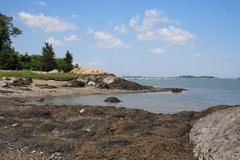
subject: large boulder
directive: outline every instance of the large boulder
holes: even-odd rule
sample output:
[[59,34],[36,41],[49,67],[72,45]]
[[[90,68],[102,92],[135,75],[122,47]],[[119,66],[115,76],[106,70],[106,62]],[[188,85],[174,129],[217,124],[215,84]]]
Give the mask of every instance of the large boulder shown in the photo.
[[91,75],[87,77],[86,80],[87,82],[92,81],[93,82],[97,82],[97,79],[95,75]]
[[57,69],[55,69],[48,72],[50,74],[55,74],[59,73]]
[[107,98],[103,101],[113,103],[117,103],[122,102],[116,97],[109,97]]
[[67,82],[68,83],[64,86],[69,87],[84,87],[85,86],[85,82],[82,80],[75,80],[74,78],[74,80]]
[[129,90],[144,90],[153,89],[153,87],[149,86],[144,86],[134,82],[126,80],[122,78],[118,77],[115,77],[111,79],[108,79],[108,83],[107,83],[110,89],[114,89]]
[[110,75],[105,77],[104,77],[102,81],[103,82],[106,84],[110,84],[115,82],[114,81],[118,78],[116,76]]

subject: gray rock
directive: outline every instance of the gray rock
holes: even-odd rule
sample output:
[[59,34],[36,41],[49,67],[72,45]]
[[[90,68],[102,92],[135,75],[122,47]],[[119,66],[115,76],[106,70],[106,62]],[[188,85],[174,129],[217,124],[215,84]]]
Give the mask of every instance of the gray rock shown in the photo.
[[71,80],[73,81],[69,81],[66,86],[69,87],[84,87],[85,86],[85,82],[81,80]]
[[97,82],[97,79],[95,75],[91,75],[87,77],[87,81],[90,82],[88,81]]
[[106,102],[117,103],[122,102],[116,97],[109,97],[104,100]]
[[96,86],[96,83],[94,81],[90,81],[86,84],[89,86]]
[[240,160],[240,136],[239,132],[240,126],[240,106],[231,108],[220,110],[209,115],[203,118],[196,122],[190,132],[190,140],[194,143],[195,147],[193,153],[194,151],[194,156],[201,160]]

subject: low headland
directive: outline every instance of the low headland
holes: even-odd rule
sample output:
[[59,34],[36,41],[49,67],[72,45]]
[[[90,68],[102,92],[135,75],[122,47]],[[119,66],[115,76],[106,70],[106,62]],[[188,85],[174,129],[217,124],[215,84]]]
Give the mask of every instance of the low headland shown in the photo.
[[[240,157],[233,144],[239,144],[239,139],[236,138],[237,128],[239,128],[240,116],[239,106],[228,106],[224,105],[211,107],[200,112],[186,111],[173,114],[163,114],[151,113],[143,110],[127,108],[119,108],[111,106],[100,106],[78,105],[74,106],[66,105],[55,105],[45,104],[41,105],[28,103],[32,98],[36,98],[39,102],[43,102],[45,97],[54,96],[84,95],[114,93],[167,92],[179,93],[185,90],[181,88],[157,88],[150,86],[144,86],[107,73],[101,74],[82,74],[70,73],[66,74],[58,73],[40,73],[24,71],[17,72],[7,71],[1,71],[0,90],[0,154],[2,159],[78,159],[82,160],[93,159],[139,160],[144,159],[154,160],[158,159],[163,160],[186,160],[209,159],[221,156],[225,159]],[[226,126],[231,126],[231,132],[225,127]],[[219,150],[216,146],[222,146]],[[209,135],[212,139],[207,139]],[[226,122],[221,121],[225,118]]]

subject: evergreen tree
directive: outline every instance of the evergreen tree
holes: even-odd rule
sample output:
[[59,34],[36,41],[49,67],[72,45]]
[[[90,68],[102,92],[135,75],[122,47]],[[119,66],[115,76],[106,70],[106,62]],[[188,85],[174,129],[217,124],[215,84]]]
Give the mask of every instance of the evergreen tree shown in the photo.
[[44,47],[42,49],[42,70],[45,71],[50,71],[56,68],[57,66],[56,67],[55,53],[54,53],[52,45],[46,42]]
[[73,68],[73,64],[72,66],[73,59],[72,54],[68,51],[67,51],[64,59],[63,59],[65,63],[64,67],[65,66],[63,69],[64,72],[68,72],[72,70]]

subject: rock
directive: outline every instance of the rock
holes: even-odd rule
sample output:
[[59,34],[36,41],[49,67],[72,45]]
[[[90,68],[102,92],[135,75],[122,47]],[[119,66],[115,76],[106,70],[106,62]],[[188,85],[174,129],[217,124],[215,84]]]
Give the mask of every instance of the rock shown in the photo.
[[5,85],[1,86],[4,88],[10,88],[9,83],[5,82]]
[[96,83],[94,81],[90,81],[86,84],[89,86],[96,86]]
[[38,84],[34,85],[37,86],[41,88],[42,89],[54,89],[58,88],[58,87],[46,84]]
[[81,114],[85,112],[85,109],[81,109],[80,112]]
[[14,93],[14,91],[4,90],[0,90],[0,93],[3,94]]
[[30,77],[26,78],[18,78],[12,81],[14,82],[10,83],[10,85],[15,86],[22,86],[31,85],[32,81],[32,78]]
[[149,90],[154,89],[153,87],[149,86],[140,85],[140,84],[130,81],[124,79],[119,77],[115,77],[115,78],[108,81],[109,88],[112,89],[130,90]]
[[173,93],[181,93],[183,90],[184,89],[178,88],[174,88],[170,91]]
[[48,72],[50,74],[57,74],[59,72],[57,71],[59,70],[55,69]]
[[114,83],[114,81],[117,77],[110,75],[111,76],[107,76],[103,78],[102,82],[106,83],[104,84],[109,84]]
[[220,110],[209,115],[197,121],[193,126],[189,134],[191,140],[194,144],[195,147],[193,151],[194,155],[200,160],[221,160],[219,159],[226,160],[240,160],[240,146],[239,148],[240,140],[239,130],[240,126],[240,106]]
[[97,84],[96,83],[96,88],[103,89],[109,89],[109,87],[106,83],[102,82],[101,82]]
[[33,82],[32,77],[28,77],[24,79],[26,83],[32,84],[31,83]]
[[92,81],[93,82],[97,82],[97,80],[96,76],[92,75],[91,75],[87,77],[87,82]]
[[117,103],[122,102],[116,97],[109,97],[104,100],[106,102]]
[[70,80],[66,86],[69,87],[84,87],[85,86],[85,82],[81,80],[72,80],[71,82]]

